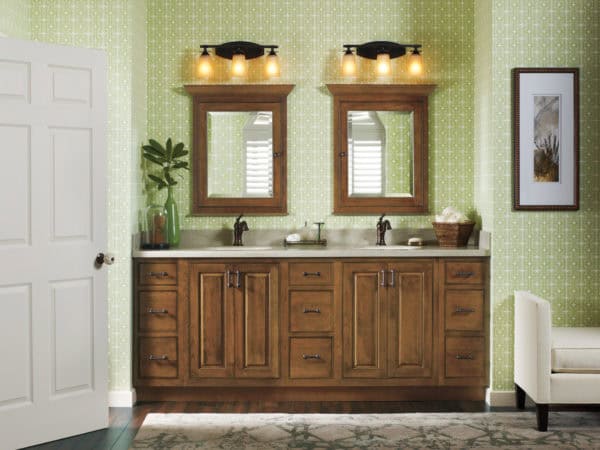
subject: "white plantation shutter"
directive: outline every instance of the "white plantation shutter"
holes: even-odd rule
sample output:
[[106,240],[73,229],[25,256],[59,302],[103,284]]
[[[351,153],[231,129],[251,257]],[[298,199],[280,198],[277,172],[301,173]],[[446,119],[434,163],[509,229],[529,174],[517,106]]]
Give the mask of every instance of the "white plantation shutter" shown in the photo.
[[273,154],[272,125],[272,112],[257,112],[252,114],[244,129],[245,161],[245,196],[250,197],[271,197],[273,194],[273,166],[272,162]]
[[348,186],[349,194],[353,196],[366,195],[383,195],[384,177],[383,167],[385,143],[385,129],[375,111],[349,111],[348,116],[348,126],[349,130],[348,137],[348,161],[349,167]]

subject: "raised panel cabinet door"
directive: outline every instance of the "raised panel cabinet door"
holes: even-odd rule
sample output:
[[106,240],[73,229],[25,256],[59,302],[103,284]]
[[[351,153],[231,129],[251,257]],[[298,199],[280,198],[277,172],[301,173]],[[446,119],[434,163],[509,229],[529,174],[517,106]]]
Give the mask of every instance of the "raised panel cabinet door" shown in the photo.
[[388,340],[387,344],[388,354],[388,377],[412,377],[419,378],[432,376],[433,332],[433,261],[420,261],[418,262],[401,262],[389,264],[387,276],[388,296]]
[[279,374],[279,351],[278,312],[278,266],[274,264],[243,264],[232,267],[232,280],[235,299],[235,321],[236,353],[235,378],[276,378]]
[[234,357],[234,332],[233,328],[234,306],[233,287],[230,286],[227,268],[224,264],[191,264],[189,269],[190,297],[189,312],[190,316],[189,331],[190,377],[211,378],[233,377]]
[[381,378],[385,376],[385,323],[384,319],[387,287],[385,277],[386,265],[377,263],[346,263],[343,267],[343,377]]

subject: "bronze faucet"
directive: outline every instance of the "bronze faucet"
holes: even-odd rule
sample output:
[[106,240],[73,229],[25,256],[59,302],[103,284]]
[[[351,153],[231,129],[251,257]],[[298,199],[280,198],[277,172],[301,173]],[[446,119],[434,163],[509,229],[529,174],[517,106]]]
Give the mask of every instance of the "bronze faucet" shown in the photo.
[[234,237],[233,246],[243,246],[242,239],[242,235],[244,231],[249,231],[249,229],[246,221],[239,222],[243,215],[241,213],[237,218],[235,222],[233,231]]
[[385,238],[385,234],[387,230],[391,230],[392,228],[390,224],[389,220],[383,220],[385,214],[382,214],[377,223],[377,240],[376,245],[386,246]]

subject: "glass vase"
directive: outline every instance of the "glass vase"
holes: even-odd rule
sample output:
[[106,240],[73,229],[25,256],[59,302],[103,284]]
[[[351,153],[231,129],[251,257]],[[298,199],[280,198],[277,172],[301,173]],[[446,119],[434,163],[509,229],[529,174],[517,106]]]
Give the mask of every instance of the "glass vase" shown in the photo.
[[167,231],[168,241],[171,246],[178,246],[180,241],[180,233],[179,218],[178,214],[177,205],[174,199],[173,194],[173,190],[172,186],[168,186],[168,194],[167,199],[165,203],[165,207],[167,214]]

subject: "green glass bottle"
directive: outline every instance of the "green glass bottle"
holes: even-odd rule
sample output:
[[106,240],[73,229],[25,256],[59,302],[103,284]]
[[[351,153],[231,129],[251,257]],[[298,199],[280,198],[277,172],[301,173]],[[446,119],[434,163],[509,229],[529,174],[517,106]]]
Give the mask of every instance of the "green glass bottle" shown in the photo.
[[172,186],[168,186],[168,194],[167,199],[165,203],[165,208],[167,212],[167,232],[168,240],[169,244],[173,247],[179,245],[180,241],[180,233],[179,218],[178,214],[177,205],[174,199]]

